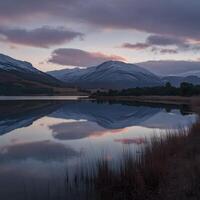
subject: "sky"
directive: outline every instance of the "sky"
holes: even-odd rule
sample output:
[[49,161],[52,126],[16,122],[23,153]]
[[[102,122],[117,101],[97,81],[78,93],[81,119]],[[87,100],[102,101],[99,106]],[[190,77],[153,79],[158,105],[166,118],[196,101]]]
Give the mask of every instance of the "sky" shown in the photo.
[[182,60],[199,61],[200,57],[199,53],[200,47],[200,0],[33,0],[0,0],[0,48],[2,53],[21,60],[25,60],[30,62],[37,68],[43,71],[58,70],[64,68],[77,66],[84,67],[96,65],[108,60],[118,60],[126,62],[135,63],[151,60]]

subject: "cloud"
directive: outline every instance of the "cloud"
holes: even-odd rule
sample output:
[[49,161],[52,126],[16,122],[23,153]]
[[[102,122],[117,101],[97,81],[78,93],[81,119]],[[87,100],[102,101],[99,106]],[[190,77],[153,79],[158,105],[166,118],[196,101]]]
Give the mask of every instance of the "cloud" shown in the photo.
[[[141,50],[146,49],[151,47],[151,52],[165,54],[175,54],[179,52],[179,51],[194,50],[199,50],[200,48],[199,44],[195,44],[190,42],[190,40],[184,38],[172,36],[164,35],[151,35],[146,38],[145,42],[137,43],[131,44],[133,43],[123,43],[120,48],[124,48],[136,50]],[[167,48],[165,48],[168,46],[175,48],[174,47],[177,49]]]
[[106,0],[61,0],[43,0],[39,1],[25,0],[18,0],[16,5],[16,0],[9,0],[5,1],[0,1],[0,23],[10,23],[26,19],[34,20],[38,20],[39,17],[44,17],[48,19],[78,22],[84,23],[105,28],[128,29],[132,29],[155,34],[177,36],[193,39],[200,40],[200,11],[200,1],[196,0],[175,0],[171,1],[161,0],[154,0],[149,3],[149,0]]
[[125,48],[137,50],[142,50],[147,48],[151,46],[152,45],[150,45],[146,43],[137,43],[133,44],[129,43],[125,43],[120,46],[123,48]]
[[182,46],[186,46],[187,41],[186,40],[182,38],[169,36],[157,35],[152,35],[148,37],[146,42],[150,45],[166,46],[171,45]]
[[173,49],[161,49],[160,52],[162,54],[177,54],[179,52],[177,50]]
[[96,65],[108,60],[114,60],[125,61],[125,58],[115,55],[108,55],[98,52],[90,52],[78,49],[66,48],[61,48],[53,51],[51,58],[48,60],[49,62],[61,65],[78,66],[89,66]]
[[178,49],[163,48],[153,47],[151,48],[151,52],[152,52],[156,54],[160,53],[161,54],[177,54],[178,53]]
[[48,48],[52,46],[61,44],[67,42],[69,42],[78,37],[81,38],[83,37],[83,34],[78,32],[70,31],[72,30],[67,30],[62,27],[53,28],[48,26],[44,26],[39,28],[30,30],[24,29],[17,29],[19,28],[12,29],[4,27],[0,27],[0,41],[2,42],[6,42],[23,45],[37,47]]

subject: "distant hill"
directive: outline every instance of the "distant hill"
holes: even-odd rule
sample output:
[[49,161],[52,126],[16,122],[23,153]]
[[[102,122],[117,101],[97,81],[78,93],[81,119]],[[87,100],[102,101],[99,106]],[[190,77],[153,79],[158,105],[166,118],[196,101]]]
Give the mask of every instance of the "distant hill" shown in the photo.
[[185,82],[190,83],[194,85],[200,85],[200,77],[196,76],[189,76],[185,77],[177,76],[165,76],[167,77],[163,77],[162,79],[165,83],[170,82],[172,86],[179,87],[181,83]]
[[146,61],[148,62],[137,63],[137,65],[142,67],[154,73],[159,76],[190,76],[194,75],[200,77],[200,62],[190,61]]
[[136,65],[117,61],[107,61],[97,66],[91,67],[84,69],[77,68],[73,69],[66,69],[58,71],[52,71],[47,73],[71,86],[75,86],[83,88],[92,89],[96,88],[113,89],[122,89],[135,87],[154,86],[161,85],[163,84],[160,78],[147,70],[140,67]]
[[0,95],[15,95],[36,94],[52,94],[56,92],[59,92],[63,90],[67,91],[65,85],[59,80],[58,80],[50,75],[40,71],[32,66],[32,64],[24,61],[17,60],[5,55],[1,54],[0,55]]

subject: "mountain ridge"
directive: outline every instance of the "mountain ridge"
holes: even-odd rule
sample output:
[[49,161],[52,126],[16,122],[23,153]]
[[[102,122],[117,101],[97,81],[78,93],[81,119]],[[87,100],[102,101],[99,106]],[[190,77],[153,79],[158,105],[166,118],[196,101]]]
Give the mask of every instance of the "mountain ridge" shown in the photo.
[[200,62],[198,61],[192,61],[166,60],[160,60],[156,61],[150,60],[152,61],[149,61],[137,63],[137,65],[142,67],[146,69],[159,76],[179,76],[184,77],[192,75],[196,75],[196,76],[200,77]]
[[133,64],[126,63],[119,61],[107,61],[99,65],[81,69],[82,68],[67,69],[59,71],[52,71],[47,73],[64,82],[68,85],[74,85],[80,87],[93,89],[91,88],[119,89],[123,89],[133,87],[155,86],[162,85],[162,82],[160,78],[149,71],[138,66]]
[[[63,92],[67,92],[67,88],[63,82],[50,75],[39,70],[34,67],[31,63],[24,61],[17,60],[13,58],[3,54],[0,54],[0,77],[1,75],[0,84],[0,95],[28,95],[32,94],[35,95],[40,94],[44,95],[48,94],[53,94],[62,90]],[[72,89],[71,92],[73,92]]]

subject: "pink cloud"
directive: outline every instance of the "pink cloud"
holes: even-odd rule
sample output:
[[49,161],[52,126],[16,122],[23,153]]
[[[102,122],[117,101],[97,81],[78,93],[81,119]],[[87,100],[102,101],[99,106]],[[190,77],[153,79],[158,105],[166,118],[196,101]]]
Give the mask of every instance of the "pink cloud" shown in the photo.
[[98,52],[93,52],[85,51],[80,49],[64,48],[60,48],[62,49],[57,49],[53,51],[51,58],[50,57],[49,62],[61,65],[78,66],[88,66],[97,65],[103,62],[110,60],[126,61],[126,59],[120,56],[116,55],[108,55]]

